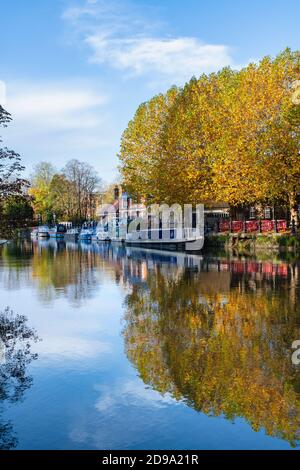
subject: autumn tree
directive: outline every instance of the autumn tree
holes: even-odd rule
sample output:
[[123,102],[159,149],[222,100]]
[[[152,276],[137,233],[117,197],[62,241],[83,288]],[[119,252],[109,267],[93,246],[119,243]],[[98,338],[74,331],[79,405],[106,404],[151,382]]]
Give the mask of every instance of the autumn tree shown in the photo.
[[47,162],[39,162],[35,167],[32,175],[31,176],[31,184],[30,193],[33,198],[33,205],[35,214],[39,216],[40,220],[44,222],[52,222],[52,215],[53,207],[51,194],[50,189],[52,179],[56,171],[54,167],[51,163]]
[[156,202],[203,203],[207,205],[210,201],[225,202],[232,206],[240,206],[261,203],[280,203],[289,207],[292,217],[296,218],[296,207],[300,192],[299,126],[300,122],[299,100],[293,101],[294,85],[300,78],[300,53],[287,50],[275,58],[265,57],[258,64],[253,63],[237,72],[226,68],[217,73],[194,78],[180,90],[171,89],[164,95],[160,95],[141,105],[123,135],[120,149],[121,172],[125,185],[132,194],[139,194],[145,197],[151,195]]
[[287,118],[294,107],[292,100],[292,84],[299,73],[298,56],[287,51],[273,60],[267,57],[258,64],[251,64],[237,74],[236,84],[231,90],[230,94],[225,93],[223,99],[227,109],[226,117],[220,123],[222,130],[220,138],[216,141],[214,163],[212,170],[217,199],[228,202],[231,206],[267,202],[272,203],[279,201],[288,204],[292,210],[295,205],[296,196],[299,191],[299,141],[298,124],[293,123]]
[[40,163],[35,167],[34,172],[31,178],[31,186],[30,193],[34,199],[33,205],[34,205],[35,214],[40,216],[41,220],[48,223],[52,223],[55,215],[57,219],[61,219],[70,220],[76,222],[81,222],[95,215],[97,191],[101,186],[101,181],[93,167],[87,163],[76,160],[70,160],[61,172],[57,172],[51,163],[45,162]]
[[58,219],[71,220],[73,219],[76,212],[75,193],[74,188],[71,182],[62,174],[57,173],[53,176],[49,187],[49,191],[51,200],[52,209]]
[[236,74],[229,69],[225,69],[218,74],[203,75],[198,80],[194,78],[182,89],[169,112],[166,119],[161,140],[163,158],[160,159],[160,168],[158,180],[160,199],[170,203],[178,202],[183,204],[200,202],[208,204],[212,199],[216,199],[213,167],[216,161],[216,147],[222,135],[222,118],[227,115],[223,98],[236,81]]
[[[264,149],[269,158],[266,166],[266,170],[269,176],[269,190],[275,200],[281,200],[289,207],[292,219],[298,224],[298,206],[300,191],[300,102],[296,100],[296,94],[299,90],[300,64],[300,53],[287,50],[274,60],[268,76],[273,76],[274,88],[274,94],[277,95],[277,109],[279,108],[280,112],[275,112],[272,120],[266,130],[264,141]],[[298,81],[298,90],[295,87]]]
[[132,121],[130,121],[127,128],[122,135],[120,153],[119,155],[121,162],[120,170],[123,177],[126,189],[133,195],[138,195],[150,201],[157,200],[160,196],[157,185],[161,166],[160,162],[162,157],[161,137],[165,123],[166,117],[178,93],[178,89],[173,86],[165,95],[161,94],[156,96],[139,107]]

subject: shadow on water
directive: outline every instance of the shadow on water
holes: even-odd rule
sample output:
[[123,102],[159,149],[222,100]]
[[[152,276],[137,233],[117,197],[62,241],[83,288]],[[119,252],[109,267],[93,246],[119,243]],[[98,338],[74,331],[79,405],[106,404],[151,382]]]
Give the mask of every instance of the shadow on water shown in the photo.
[[26,390],[29,389],[32,383],[32,378],[27,375],[27,367],[32,361],[37,359],[37,354],[31,353],[31,343],[38,340],[36,332],[27,325],[27,318],[24,316],[16,315],[7,307],[4,311],[0,312],[0,449],[4,450],[16,447],[18,442],[11,423],[1,420],[1,410],[6,402],[13,404],[21,401]]

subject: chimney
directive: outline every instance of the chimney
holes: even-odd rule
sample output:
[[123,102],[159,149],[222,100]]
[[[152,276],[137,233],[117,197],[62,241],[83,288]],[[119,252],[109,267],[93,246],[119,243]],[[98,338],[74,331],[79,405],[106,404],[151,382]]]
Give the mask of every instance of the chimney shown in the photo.
[[115,186],[114,191],[114,199],[117,200],[119,199],[120,191],[119,192],[119,187],[117,186]]

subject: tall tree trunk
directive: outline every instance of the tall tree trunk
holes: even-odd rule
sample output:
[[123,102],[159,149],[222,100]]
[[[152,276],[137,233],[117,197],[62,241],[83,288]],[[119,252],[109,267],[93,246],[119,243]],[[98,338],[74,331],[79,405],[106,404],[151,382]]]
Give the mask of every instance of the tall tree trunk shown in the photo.
[[289,198],[290,217],[291,223],[294,221],[295,222],[295,226],[298,227],[299,223],[298,205],[297,202],[297,196],[295,191],[294,191],[290,193]]

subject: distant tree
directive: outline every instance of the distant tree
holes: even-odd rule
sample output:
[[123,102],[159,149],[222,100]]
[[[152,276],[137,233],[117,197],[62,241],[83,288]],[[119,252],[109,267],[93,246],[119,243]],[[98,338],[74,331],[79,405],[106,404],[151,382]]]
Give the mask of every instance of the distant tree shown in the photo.
[[72,220],[74,217],[74,213],[76,209],[74,201],[75,198],[73,184],[62,174],[55,174],[52,179],[50,186],[50,192],[53,212],[55,213],[57,218],[68,220]]
[[49,162],[40,162],[34,167],[34,171],[31,177],[32,184],[35,186],[48,185],[50,185],[53,177],[55,175],[56,171],[53,165]]
[[95,199],[97,190],[100,187],[101,181],[94,169],[90,164],[73,159],[68,162],[63,170],[63,173],[66,179],[71,183],[73,190],[74,203],[76,214],[76,218],[79,220],[86,220],[88,216],[92,216],[94,214],[95,206]]
[[2,220],[5,221],[6,231],[13,235],[16,229],[23,228],[32,225],[33,219],[33,211],[31,198],[27,197],[11,196],[6,199],[6,200],[2,206],[1,214],[2,216]]
[[52,223],[55,215],[57,219],[69,220],[75,222],[81,222],[95,215],[97,191],[101,184],[101,180],[92,166],[85,162],[81,162],[77,160],[70,160],[61,172],[57,172],[51,163],[47,162],[38,163],[35,168],[31,178],[31,186],[30,193],[33,198],[33,205],[35,214],[40,216],[40,218],[43,222]]
[[31,186],[30,193],[33,198],[33,205],[35,214],[38,215],[43,222],[47,222],[51,221],[52,217],[52,211],[53,211],[51,194],[50,189],[52,179],[55,174],[55,169],[51,163],[47,162],[41,162],[35,166],[33,174],[31,176]]
[[104,204],[113,204],[115,201],[115,188],[118,187],[119,189],[120,185],[118,182],[114,182],[116,183],[111,183],[105,186],[101,194],[101,203]]
[[[27,190],[29,186],[29,182],[20,176],[25,167],[21,163],[21,156],[13,150],[9,149],[6,147],[0,147],[0,231],[2,235],[10,235],[10,231],[8,225],[10,219],[5,216],[5,208],[10,203],[8,201],[17,200],[21,203],[27,204],[28,200]],[[0,104],[0,127],[6,127],[12,120],[11,116]],[[22,225],[22,216],[15,218],[16,227]],[[0,137],[0,145],[2,142],[1,135]]]

